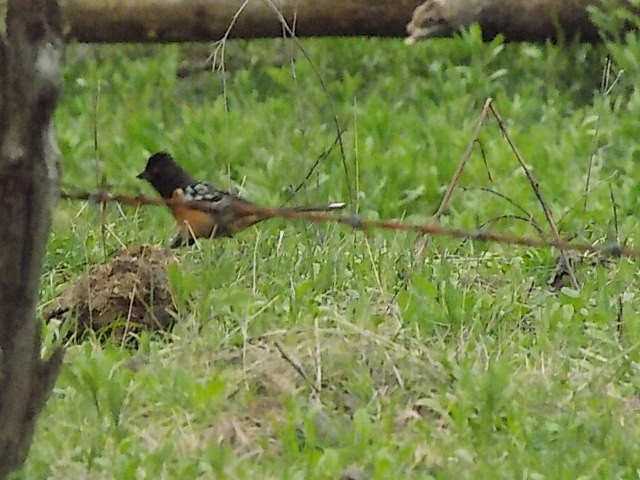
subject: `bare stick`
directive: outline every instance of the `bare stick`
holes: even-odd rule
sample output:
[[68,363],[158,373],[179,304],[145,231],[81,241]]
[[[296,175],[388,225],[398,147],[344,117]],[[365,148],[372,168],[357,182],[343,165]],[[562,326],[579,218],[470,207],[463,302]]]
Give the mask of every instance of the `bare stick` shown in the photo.
[[[99,117],[99,109],[101,90],[101,83],[99,79],[98,81],[94,98],[94,129],[93,133],[95,164],[96,186],[97,190],[106,190],[107,185],[105,173],[102,170],[100,165],[99,146],[99,129],[98,125]],[[103,253],[103,257],[106,261],[107,256],[106,237],[106,203],[101,203],[99,208],[100,224],[100,234]]]
[[322,388],[323,379],[322,370],[322,351],[320,343],[320,332],[318,318],[316,317],[314,324],[315,350],[315,356],[316,370],[315,381],[316,391],[320,392]]
[[479,116],[472,138],[468,144],[466,149],[462,156],[447,188],[441,200],[439,205],[432,218],[435,220],[439,220],[443,212],[448,206],[452,195],[457,185],[473,149],[474,144],[477,142],[481,130],[488,111],[493,102],[492,98],[487,98]]
[[302,188],[304,186],[320,163],[328,157],[338,143],[340,138],[340,135],[344,133],[344,130],[337,134],[332,144],[321,153],[310,168],[302,181],[296,186],[288,197],[284,202],[285,204],[292,200],[294,197]]
[[296,362],[287,354],[279,343],[280,342],[274,342],[274,345],[281,355],[284,360],[292,366],[292,367],[303,379],[317,394],[321,393],[317,386],[310,380],[300,365]]
[[[489,108],[497,122],[499,127],[523,170],[542,208],[555,240],[560,240],[560,236],[551,211],[544,199],[540,190],[539,185],[526,165],[517,147],[509,135],[502,119],[492,102],[489,102]],[[560,257],[571,279],[572,284],[575,289],[579,289],[579,285],[569,261],[564,251],[560,250]]]

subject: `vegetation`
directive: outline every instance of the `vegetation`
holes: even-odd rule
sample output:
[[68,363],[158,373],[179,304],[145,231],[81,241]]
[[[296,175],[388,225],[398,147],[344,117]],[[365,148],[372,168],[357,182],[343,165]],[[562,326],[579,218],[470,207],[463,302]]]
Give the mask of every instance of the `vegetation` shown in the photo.
[[[383,231],[355,231],[343,226],[271,220],[227,240],[204,242],[178,253],[182,263],[169,272],[177,303],[176,326],[170,335],[140,335],[136,347],[94,337],[68,347],[62,374],[41,418],[27,465],[15,478],[439,478],[632,478],[640,468],[639,380],[640,306],[634,260],[573,256],[580,289],[548,287],[558,268],[557,252],[440,238],[425,240],[412,234]],[[429,221],[471,137],[485,98],[492,96],[514,140],[533,173],[564,237],[593,242],[618,241],[633,245],[639,226],[640,192],[637,179],[640,94],[637,34],[609,46],[483,43],[475,28],[453,40],[434,40],[406,48],[400,40],[354,39],[302,40],[315,67],[283,41],[228,42],[224,70],[176,77],[184,57],[203,58],[195,47],[69,47],[64,96],[57,113],[57,132],[64,159],[63,182],[66,190],[95,190],[103,175],[112,192],[153,194],[136,176],[151,152],[166,148],[191,172],[265,205],[282,205],[336,136],[333,110],[344,131],[344,159],[338,147],[322,160],[295,199],[295,204],[347,199],[363,217]],[[97,205],[62,201],[56,214],[42,282],[43,309],[89,267],[131,244],[165,244],[176,228],[167,212],[159,208],[109,207],[102,215]],[[488,119],[442,222],[447,225],[537,235],[534,223],[550,231],[539,204],[495,122]],[[63,326],[53,323],[43,327],[48,348],[61,341]],[[98,163],[94,149],[94,124],[98,134]],[[613,66],[606,70],[607,53],[613,53]]]

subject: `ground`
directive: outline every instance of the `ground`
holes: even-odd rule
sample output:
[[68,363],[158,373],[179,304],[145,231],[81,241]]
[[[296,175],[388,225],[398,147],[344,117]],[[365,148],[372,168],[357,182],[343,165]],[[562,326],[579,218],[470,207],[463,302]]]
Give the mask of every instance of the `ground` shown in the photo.
[[[38,425],[29,460],[17,478],[532,478],[633,478],[640,468],[638,410],[639,312],[635,260],[576,255],[571,260],[580,287],[554,282],[558,272],[558,251],[444,238],[423,239],[414,233],[376,230],[361,231],[342,225],[270,220],[234,237],[178,250],[165,272],[172,300],[167,306],[175,325],[170,332],[139,332],[133,344],[94,333],[68,343],[63,370]],[[465,151],[487,96],[493,97],[508,130],[536,180],[563,237],[574,241],[633,244],[638,232],[638,136],[637,43],[632,33],[625,42],[606,45],[544,45],[484,43],[476,28],[458,37],[405,46],[401,39],[308,39],[301,42],[315,67],[291,44],[280,41],[232,42],[225,49],[225,71],[187,72],[184,60],[198,64],[215,47],[90,47],[72,44],[67,52],[64,95],[56,117],[66,191],[93,190],[104,180],[112,192],[153,195],[152,189],[135,178],[151,152],[168,149],[192,174],[267,206],[283,205],[298,184],[305,184],[289,204],[344,200],[362,217],[428,223]],[[57,208],[42,281],[41,311],[47,312],[78,278],[124,251],[142,245],[161,249],[176,229],[162,207],[101,206],[65,200]],[[549,226],[535,196],[501,131],[487,119],[441,223],[471,230],[478,228],[549,238]],[[44,324],[45,353],[68,338],[67,322]],[[336,120],[344,131],[343,145],[322,156],[336,138]]]

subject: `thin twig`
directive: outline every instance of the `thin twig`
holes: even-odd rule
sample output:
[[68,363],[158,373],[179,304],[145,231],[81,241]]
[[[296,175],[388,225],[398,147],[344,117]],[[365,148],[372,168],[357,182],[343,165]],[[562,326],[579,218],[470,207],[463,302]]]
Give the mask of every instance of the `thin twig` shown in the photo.
[[222,38],[216,42],[216,46],[213,53],[207,58],[207,62],[211,60],[212,70],[215,70],[218,62],[218,55],[220,55],[219,65],[219,69],[222,73],[221,77],[223,86],[223,96],[225,111],[229,110],[227,94],[225,68],[225,64],[224,62],[226,41],[230,35],[233,28],[250,0],[245,0],[238,8],[234,14]]
[[489,183],[493,183],[493,179],[489,166],[486,154],[482,143],[479,138],[476,141],[476,142],[480,150],[481,156],[487,172],[487,178],[489,182]]
[[[536,197],[542,208],[555,240],[560,240],[560,236],[551,211],[543,197],[540,190],[539,185],[524,161],[517,147],[510,136],[504,123],[493,102],[488,102],[489,108],[497,122],[500,129],[519,163],[527,178]],[[579,288],[579,284],[568,259],[561,248],[560,257],[570,277],[573,286],[577,291]]]
[[[583,213],[586,213],[587,209],[591,184],[591,178],[598,142],[601,117],[599,113],[596,118],[596,122],[593,140],[593,146],[589,159],[584,191],[584,198]],[[609,55],[607,55],[604,68],[602,73],[600,89],[603,94],[607,88],[611,69],[611,59]]]
[[492,98],[487,98],[479,116],[473,134],[472,138],[468,144],[466,149],[461,158],[456,169],[442,198],[438,207],[431,218],[438,221],[444,211],[448,206],[452,195],[456,187],[473,150],[473,148],[479,136],[488,111],[492,103]]
[[[101,83],[98,79],[94,100],[94,119],[93,132],[95,165],[96,187],[99,190],[106,190],[107,186],[106,176],[101,169],[99,151],[99,130],[98,126],[99,116],[99,110],[101,91]],[[100,229],[100,234],[103,257],[106,261],[107,256],[106,237],[106,205],[102,202],[99,207]]]
[[610,198],[612,206],[614,224],[615,240],[617,242],[619,242],[619,232],[618,221],[617,204],[614,193],[613,189],[609,183],[609,188]]
[[315,389],[318,393],[321,391],[323,382],[322,365],[322,352],[320,340],[320,336],[319,321],[316,316],[314,323],[315,350],[315,360],[316,368],[315,383],[316,389]]
[[287,354],[277,340],[274,345],[284,360],[291,365],[291,366],[316,393],[320,395],[321,391],[317,387],[308,377],[300,365]]
[[302,189],[320,163],[328,157],[338,143],[341,134],[345,133],[343,129],[336,137],[330,146],[323,151],[318,157],[308,171],[304,178],[293,190],[287,198],[284,203],[285,204],[292,200],[297,193]]
[[616,334],[618,338],[618,342],[622,340],[624,324],[624,311],[623,294],[619,294],[617,300],[617,307],[615,327]]
[[[588,203],[588,195],[590,192],[593,167],[594,162],[598,148],[598,143],[600,131],[601,113],[598,113],[593,137],[593,144],[591,153],[589,157],[587,176],[585,183],[583,213],[587,211]],[[611,92],[620,79],[625,70],[620,70],[613,81],[611,81],[611,73],[612,61],[610,56],[607,56],[603,70],[601,81],[600,89],[602,96],[602,102],[600,102],[600,110],[604,110],[604,100]]]
[[503,199],[520,211],[524,213],[529,220],[532,226],[541,234],[544,233],[542,229],[535,220],[535,218],[525,209],[513,200],[505,195],[499,192],[486,187],[463,187],[463,190],[478,190],[489,193]]

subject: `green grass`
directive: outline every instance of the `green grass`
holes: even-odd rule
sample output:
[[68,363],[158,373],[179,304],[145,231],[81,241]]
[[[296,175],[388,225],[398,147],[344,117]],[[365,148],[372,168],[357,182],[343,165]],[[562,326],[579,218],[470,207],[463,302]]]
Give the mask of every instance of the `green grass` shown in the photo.
[[[346,471],[359,471],[364,478],[511,479],[635,478],[640,468],[638,411],[640,322],[635,262],[623,259],[607,263],[586,259],[575,266],[581,289],[552,292],[546,284],[555,272],[557,252],[438,238],[430,242],[422,257],[415,256],[416,235],[388,231],[356,232],[342,226],[272,220],[229,239],[180,250],[181,266],[169,272],[178,304],[176,329],[167,337],[142,336],[136,349],[90,339],[68,348],[62,373],[39,422],[30,457],[17,478],[339,478]],[[294,64],[276,62],[286,46],[274,41],[233,42],[226,47],[227,73],[202,73],[178,80],[175,73],[185,55],[199,59],[190,47],[68,47],[64,94],[56,118],[66,189],[94,190],[97,180],[93,138],[95,97],[100,85],[98,119],[100,170],[115,193],[153,193],[135,177],[152,151],[169,149],[189,171],[265,205],[280,205],[336,136],[332,108],[344,129],[346,174],[338,148],[322,162],[295,200],[300,203],[350,199],[364,217],[429,221],[471,136],[478,114],[488,95],[493,98],[565,236],[592,242],[616,238],[634,245],[640,201],[637,170],[640,96],[637,87],[637,41],[613,45],[614,76],[619,66],[627,70],[606,96],[599,87],[607,50],[604,46],[483,43],[476,29],[453,40],[432,40],[407,49],[400,40],[356,39],[302,40],[325,83],[331,101],[301,54]],[[160,208],[108,208],[103,245],[99,211],[92,205],[62,201],[56,212],[42,283],[43,308],[88,267],[130,243],[164,244],[175,230],[169,214]],[[542,211],[495,122],[488,120],[442,223],[472,229],[488,220],[492,229],[536,235],[529,223],[498,216],[523,213],[505,200],[476,187],[486,187],[505,195],[548,230]],[[45,351],[57,341],[58,326],[44,326]],[[319,395],[282,356],[279,346],[321,391]],[[587,209],[583,209],[586,176],[591,155],[594,159]],[[614,222],[611,191],[617,204],[617,226]]]

